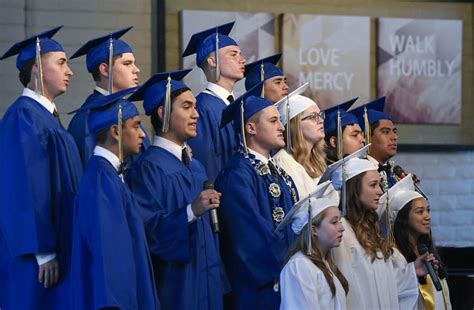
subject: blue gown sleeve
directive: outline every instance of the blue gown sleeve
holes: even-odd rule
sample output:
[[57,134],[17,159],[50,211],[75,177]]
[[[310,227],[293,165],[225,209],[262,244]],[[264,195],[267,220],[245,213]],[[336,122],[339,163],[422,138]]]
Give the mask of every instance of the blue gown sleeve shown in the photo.
[[[76,210],[76,223],[80,238],[75,237],[75,247],[81,247],[74,255],[81,255],[80,261],[87,265],[89,254],[92,259],[89,263],[91,270],[91,283],[87,284],[94,286],[88,290],[94,292],[93,300],[95,309],[103,307],[127,307],[134,303],[137,295],[135,283],[137,279],[132,241],[129,225],[125,211],[125,204],[129,203],[122,194],[118,178],[110,173],[101,173],[86,186],[86,190],[79,192],[77,198],[75,206]],[[74,281],[83,285],[79,278]]]
[[245,169],[234,169],[220,175],[216,183],[218,191],[222,193],[220,211],[220,217],[224,231],[223,237],[223,247],[232,246],[232,255],[236,255],[245,266],[254,279],[258,286],[262,286],[271,282],[278,277],[283,263],[283,257],[284,253],[280,250],[286,248],[281,239],[274,235],[273,230],[273,221],[263,217],[259,209],[259,202],[269,198],[256,195],[256,189],[258,185],[254,175],[251,174]]
[[50,164],[47,152],[47,134],[35,125],[35,117],[26,109],[17,109],[4,118],[0,135],[0,210],[2,231],[13,256],[36,253],[50,252],[55,249],[56,241],[52,218],[52,208]]
[[166,193],[167,184],[173,181],[166,178],[159,170],[156,166],[146,161],[140,161],[130,173],[127,179],[131,189],[139,206],[140,213],[144,221],[150,252],[162,259],[166,261],[187,263],[191,261],[191,255],[195,240],[196,230],[195,223],[188,224],[186,205],[172,196],[168,200],[163,199],[162,193]]

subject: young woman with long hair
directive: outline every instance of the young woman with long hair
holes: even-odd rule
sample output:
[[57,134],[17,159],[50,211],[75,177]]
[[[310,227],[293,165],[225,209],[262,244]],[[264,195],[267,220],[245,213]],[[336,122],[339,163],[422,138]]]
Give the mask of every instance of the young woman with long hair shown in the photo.
[[[330,249],[338,246],[341,242],[344,229],[341,224],[340,212],[335,201],[327,198],[314,199],[309,206],[303,206],[292,216],[292,229],[297,237],[289,250],[287,257],[287,262],[280,275],[280,282],[282,298],[280,309],[346,309],[346,295],[348,291],[348,284],[346,279],[331,259]],[[312,219],[309,221],[308,207],[312,208]],[[311,225],[310,232],[307,225]]]
[[431,222],[430,207],[428,201],[419,193],[415,191],[411,175],[408,175],[389,189],[387,193],[382,196],[380,200],[381,202],[379,207],[382,219],[387,216],[386,209],[391,210],[388,214],[392,220],[393,226],[393,234],[394,240],[398,249],[404,256],[408,262],[414,262],[420,254],[418,249],[420,245],[425,245],[429,253],[433,253],[439,265],[436,271],[441,285],[441,291],[437,290],[429,274],[424,277],[418,278],[418,284],[420,295],[418,301],[418,309],[452,309],[449,296],[449,290],[446,279],[447,274],[438,254],[434,243],[431,236]]
[[[276,104],[282,117],[282,122],[285,127],[285,132],[284,134],[286,145],[290,145],[290,149],[288,153],[286,148],[281,149],[273,156],[273,160],[291,176],[297,188],[300,197],[305,198],[314,190],[320,177],[326,168],[324,133],[324,115],[314,101],[307,97],[296,94],[290,94],[288,99],[286,97]],[[286,115],[286,100],[288,100],[289,107],[289,116]],[[289,124],[289,136],[287,125],[289,119]]]
[[335,262],[348,281],[350,289],[347,298],[348,307],[354,309],[415,309],[418,297],[417,276],[424,276],[427,272],[422,260],[434,260],[426,254],[417,258],[414,263],[408,263],[398,250],[393,248],[381,234],[378,215],[376,211],[382,192],[380,188],[380,176],[373,164],[365,159],[355,158],[346,161],[343,169],[346,174],[346,207],[347,213],[341,221],[346,231],[341,246],[332,250]]

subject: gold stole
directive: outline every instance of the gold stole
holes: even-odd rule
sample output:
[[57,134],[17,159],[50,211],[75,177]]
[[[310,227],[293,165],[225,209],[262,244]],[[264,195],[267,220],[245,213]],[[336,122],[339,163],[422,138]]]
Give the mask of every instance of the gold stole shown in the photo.
[[[434,286],[432,282],[431,278],[428,273],[426,276],[426,284],[419,284],[419,290],[423,300],[425,307],[426,310],[434,310],[435,308]],[[447,309],[446,299],[445,292],[447,291],[446,282],[445,280],[440,280],[442,288],[442,292],[444,304],[444,309]]]

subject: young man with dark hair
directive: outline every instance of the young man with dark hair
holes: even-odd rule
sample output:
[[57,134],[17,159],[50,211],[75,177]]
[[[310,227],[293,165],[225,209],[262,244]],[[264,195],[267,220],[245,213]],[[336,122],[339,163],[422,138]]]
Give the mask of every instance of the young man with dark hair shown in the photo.
[[[101,97],[126,89],[137,86],[139,83],[138,74],[140,71],[136,64],[135,56],[131,47],[124,41],[119,39],[133,27],[128,27],[95,39],[90,40],[74,53],[71,59],[86,55],[86,63],[88,72],[90,72],[95,82],[94,92],[90,95],[79,109],[70,113],[76,112],[69,125],[68,130],[74,138],[78,147],[84,167],[92,155],[96,143],[94,137],[90,132],[87,123],[89,112],[88,105],[97,98]],[[112,43],[113,54],[111,67],[112,77],[111,89],[110,89],[109,71],[110,73],[109,58],[110,43]],[[150,144],[146,137],[143,144],[145,148]]]
[[233,121],[234,129],[239,133],[242,144],[241,152],[234,155],[216,180],[216,189],[222,193],[222,206],[219,210],[222,228],[221,241],[221,249],[226,269],[232,288],[232,303],[234,309],[278,309],[280,302],[278,283],[279,276],[287,250],[293,239],[293,233],[289,227],[278,233],[273,231],[298,199],[297,191],[291,178],[271,160],[270,151],[282,148],[285,144],[283,133],[284,129],[280,121],[280,115],[276,107],[268,100],[258,97],[261,93],[262,83],[260,83],[238,99],[223,112],[223,125]]
[[[359,124],[357,117],[351,113],[347,111],[355,102],[358,98],[354,98],[345,102],[329,108],[324,111],[325,115],[324,126],[326,146],[327,163],[331,164],[339,160],[338,156],[339,152],[343,157],[353,153],[364,146],[364,136]],[[340,125],[342,133],[341,142],[341,150],[338,149],[338,121]]]
[[[362,106],[350,112],[358,117],[360,125],[366,136],[370,138],[371,145],[367,158],[377,167],[382,179],[381,182],[382,190],[385,191],[396,183],[393,172],[394,164],[390,159],[396,155],[398,142],[398,138],[397,129],[391,118],[387,113],[383,112],[385,103],[385,97],[381,97]],[[369,128],[366,128],[365,123],[369,123]]]
[[[233,22],[197,33],[193,35],[182,57],[196,53],[196,63],[203,71],[208,82],[205,90],[196,97],[197,103],[197,108],[200,118],[197,127],[198,135],[188,141],[193,151],[193,156],[199,160],[205,167],[208,177],[214,181],[218,174],[237,149],[234,137],[234,131],[231,125],[220,128],[222,111],[234,100],[233,90],[236,83],[244,77],[244,68],[245,60],[236,41],[228,36],[234,24]],[[216,42],[218,42],[218,49],[216,50]]]
[[59,116],[54,100],[66,91],[73,73],[69,67],[63,47],[56,41],[51,38],[62,26],[36,35],[17,43],[0,58],[3,59],[18,54],[16,65],[20,72],[20,81],[25,87],[21,96],[9,107],[4,116],[0,133],[0,250],[0,309],[66,309],[70,307],[69,288],[64,280],[69,275],[71,241],[72,211],[71,207],[82,170],[79,155],[73,139],[60,123]]
[[[123,159],[138,153],[142,146],[144,136],[138,111],[132,103],[121,98],[136,89],[132,88],[91,101],[88,123],[91,134],[95,134],[97,143],[94,149],[94,154],[89,160],[78,188],[74,208],[75,215],[71,274],[74,309],[94,309],[111,307],[123,309],[158,309],[159,305],[155,290],[151,261],[144,228],[134,197],[123,180],[123,166],[120,160],[120,151]],[[121,107],[122,122],[120,131],[118,119],[119,106]],[[123,142],[120,150],[119,141]]]
[[187,148],[187,141],[197,135],[196,128],[200,119],[196,107],[196,100],[187,86],[180,81],[190,70],[183,71],[159,73],[153,76],[132,95],[128,100],[143,100],[145,113],[151,117],[156,134],[153,145],[145,151],[127,176],[128,183],[138,202],[145,225],[151,252],[160,302],[163,309],[221,309],[223,290],[221,275],[222,264],[220,260],[217,236],[211,230],[209,211],[219,207],[221,193],[203,186],[208,177],[198,160],[190,157]]
[[284,97],[288,95],[288,88],[286,76],[282,70],[276,66],[281,57],[282,54],[276,54],[253,62],[245,66],[245,87],[247,91],[249,90],[260,82],[264,81],[262,93],[262,97],[263,97],[273,103],[276,103]]

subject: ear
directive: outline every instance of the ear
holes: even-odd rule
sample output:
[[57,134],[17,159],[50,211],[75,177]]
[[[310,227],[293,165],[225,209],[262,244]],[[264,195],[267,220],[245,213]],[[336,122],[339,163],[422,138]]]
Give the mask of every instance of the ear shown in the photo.
[[108,64],[104,62],[103,62],[101,63],[100,63],[98,68],[99,70],[100,75],[106,77],[107,79],[109,75],[108,68]]
[[250,135],[255,135],[257,133],[255,124],[251,122],[249,122],[245,124],[245,132]]
[[157,114],[160,120],[163,121],[163,105],[162,105],[158,107],[156,111]]
[[318,230],[316,226],[314,225],[313,224],[311,228],[312,234],[313,236],[318,237]]
[[119,139],[118,126],[119,125],[115,124],[110,127],[108,133],[109,131],[109,136],[116,142],[118,142]]
[[329,144],[332,148],[336,149],[337,147],[337,140],[336,136],[331,136],[329,140]]
[[209,67],[213,68],[217,67],[216,57],[215,56],[215,52],[212,52],[206,59],[207,63]]

